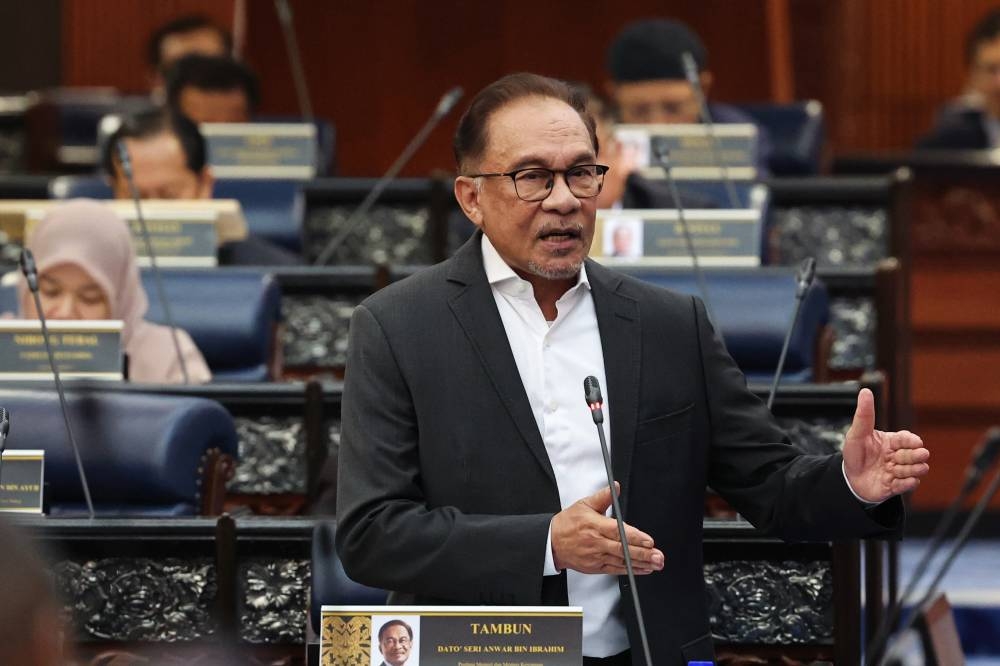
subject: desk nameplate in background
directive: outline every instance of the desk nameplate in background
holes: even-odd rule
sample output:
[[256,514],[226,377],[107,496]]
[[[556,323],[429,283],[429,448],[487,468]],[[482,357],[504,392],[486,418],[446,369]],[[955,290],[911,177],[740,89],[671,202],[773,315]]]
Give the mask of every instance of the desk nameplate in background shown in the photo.
[[662,141],[668,149],[674,178],[680,180],[723,180],[723,174],[718,161],[725,165],[728,178],[735,180],[752,180],[756,179],[757,128],[751,124],[720,123],[712,126],[718,149],[717,158],[708,126],[701,124],[618,125],[615,129],[615,136],[624,148],[634,151],[637,167],[644,177],[655,179],[666,178],[663,169],[653,163],[651,155],[651,144],[653,140]]
[[[123,376],[121,337],[123,322],[116,320],[86,321],[53,320],[47,323],[56,364],[63,378],[81,378],[121,380]],[[52,375],[39,320],[0,320],[0,381],[51,380]]]
[[207,123],[200,126],[208,145],[208,159],[215,176],[221,178],[309,179],[315,177],[318,150],[315,124],[307,123]]
[[383,661],[378,638],[379,628],[392,621],[403,621],[412,631],[412,642],[406,662],[408,666],[458,666],[462,664],[497,666],[526,663],[542,666],[578,666],[582,660],[582,609],[577,607],[456,606],[322,606],[320,663],[380,665]]
[[0,465],[0,511],[7,512],[41,514],[43,505],[44,473],[44,450],[12,449],[2,452],[2,465]]
[[[591,257],[610,265],[691,266],[692,262],[676,209],[598,210],[594,241],[591,250]],[[752,209],[693,209],[685,211],[685,218],[700,265],[713,266],[753,267],[760,265],[762,223],[760,211]]]

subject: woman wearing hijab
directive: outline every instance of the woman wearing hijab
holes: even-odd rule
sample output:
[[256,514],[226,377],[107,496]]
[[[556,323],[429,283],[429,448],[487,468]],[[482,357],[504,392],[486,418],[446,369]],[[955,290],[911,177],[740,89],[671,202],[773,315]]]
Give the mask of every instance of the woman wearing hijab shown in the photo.
[[[148,322],[144,319],[148,306],[148,299],[141,283],[130,231],[124,221],[103,204],[81,198],[52,208],[30,235],[27,245],[34,255],[39,277],[39,295],[46,318],[51,320],[118,319],[123,320],[122,345],[127,355],[130,381],[149,383],[183,383],[184,379],[169,328]],[[191,384],[211,381],[211,374],[203,357],[188,334],[177,328],[177,337]],[[19,282],[20,316],[30,319],[38,317],[34,301],[23,278]]]

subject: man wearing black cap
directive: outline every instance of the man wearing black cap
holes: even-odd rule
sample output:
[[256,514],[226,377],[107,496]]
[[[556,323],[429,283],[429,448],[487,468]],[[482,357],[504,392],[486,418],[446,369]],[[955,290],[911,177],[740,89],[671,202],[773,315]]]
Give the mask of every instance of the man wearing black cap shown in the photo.
[[[700,123],[700,112],[696,91],[686,78],[682,58],[685,52],[690,52],[698,67],[701,86],[707,98],[713,82],[713,75],[707,68],[707,51],[697,34],[682,22],[665,19],[645,19],[627,25],[612,42],[607,55],[607,65],[611,78],[606,85],[608,94],[616,103],[622,122],[631,124]],[[716,103],[708,103],[709,112],[714,123],[755,123],[750,117],[735,107]],[[758,171],[766,176],[771,150],[769,138],[763,128],[758,127]]]

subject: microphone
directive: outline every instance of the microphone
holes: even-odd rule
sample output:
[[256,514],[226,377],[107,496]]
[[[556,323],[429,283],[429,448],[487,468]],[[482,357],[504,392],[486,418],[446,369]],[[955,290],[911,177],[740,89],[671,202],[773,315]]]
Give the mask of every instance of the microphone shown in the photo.
[[616,519],[624,556],[625,565],[634,609],[639,629],[645,662],[649,666],[653,664],[636,584],[633,567],[628,545],[623,517],[618,498],[615,488],[611,461],[602,425],[604,421],[603,410],[603,400],[599,382],[595,376],[587,376],[584,381],[585,398],[597,428],[612,501],[613,513]]
[[307,121],[313,121],[313,112],[300,51],[293,23],[292,10],[287,0],[275,0],[275,6],[283,34],[299,105],[303,118]]
[[[6,408],[0,407],[0,474],[2,474],[2,456],[5,449],[7,436],[9,432],[10,424],[9,412]],[[2,481],[0,481],[0,488],[2,488]]]
[[664,171],[676,208],[679,222],[693,268],[699,292],[708,312],[710,319],[715,320],[709,297],[707,283],[701,269],[697,254],[687,222],[684,208],[672,170],[672,164],[669,157],[669,150],[665,141],[655,136],[650,144],[654,160]]
[[22,251],[19,263],[22,271],[32,295],[41,326],[42,335],[60,403],[62,415],[67,433],[74,455],[90,518],[94,519],[95,515],[89,487],[79,451],[70,423],[64,391],[52,349],[46,321],[38,290],[38,279],[36,267],[31,251],[25,247]]
[[767,409],[771,410],[786,360],[787,353],[792,335],[797,324],[804,298],[815,278],[816,262],[814,258],[808,256],[802,263],[796,277],[797,283],[795,297],[796,304],[783,344],[767,401]]
[[[959,532],[945,560],[924,594],[916,604],[914,604],[897,634],[901,636],[913,627],[923,607],[935,594],[939,585],[970,537],[973,529],[1000,488],[1000,470],[998,470]],[[996,428],[992,428],[989,436],[995,436]],[[873,652],[872,657],[877,658],[877,654]]]
[[176,357],[180,367],[184,384],[190,384],[186,363],[181,350],[176,328],[164,287],[148,229],[142,211],[139,194],[135,181],[129,153],[123,139],[119,140],[115,146],[121,167],[127,181],[134,204],[144,243],[153,273],[159,299],[163,308],[165,319],[170,331]]
[[973,456],[966,471],[963,485],[955,499],[951,502],[934,532],[928,545],[915,568],[903,592],[888,609],[872,639],[867,653],[870,657],[869,663],[874,664],[879,657],[892,630],[899,618],[906,600],[911,596],[943,542],[948,531],[965,501],[977,488],[986,472],[996,461],[1000,452],[1000,428],[992,427],[974,451]]
[[725,185],[731,208],[743,208],[732,180],[729,175],[728,167],[723,159],[717,136],[700,79],[700,75],[697,64],[693,56],[688,50],[681,54],[682,63],[687,81],[693,88],[699,108],[699,113],[702,123],[706,125],[713,158],[722,175],[722,179]]
[[404,149],[396,160],[379,180],[354,212],[346,220],[337,234],[330,239],[314,261],[314,265],[319,266],[327,264],[337,250],[369,211],[386,187],[394,180],[405,165],[422,145],[439,122],[452,110],[463,94],[463,89],[457,86],[452,88],[441,97],[432,115]]

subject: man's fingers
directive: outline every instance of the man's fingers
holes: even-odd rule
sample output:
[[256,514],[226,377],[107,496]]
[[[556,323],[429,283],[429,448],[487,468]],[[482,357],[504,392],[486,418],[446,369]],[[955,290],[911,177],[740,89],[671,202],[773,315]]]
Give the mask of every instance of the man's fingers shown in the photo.
[[895,479],[903,479],[911,477],[921,477],[926,475],[929,471],[929,465],[925,463],[918,463],[920,464],[904,465],[897,465],[892,468],[891,473]]
[[[655,545],[652,537],[645,533],[630,525],[626,524],[625,527],[626,538],[629,544],[649,548]],[[599,531],[602,536],[617,543],[620,542],[620,535],[618,530],[617,521],[613,518],[608,518],[600,522]]]
[[[604,514],[612,504],[612,497],[609,488],[605,486],[590,496],[583,499],[582,503],[599,513]],[[616,480],[615,485],[615,492],[620,494],[620,485]]]
[[894,495],[908,492],[916,488],[920,482],[919,478],[910,477],[905,479],[894,479],[890,485],[890,490]]
[[922,439],[917,435],[909,431],[904,430],[893,433],[890,444],[890,449],[897,450],[918,449],[923,447]]
[[848,437],[862,437],[874,431],[875,419],[874,397],[871,391],[866,388],[862,388],[858,395],[857,406]]
[[909,465],[925,463],[929,460],[930,456],[929,450],[925,448],[917,448],[913,449],[902,449],[894,451],[889,455],[889,460],[896,465]]

